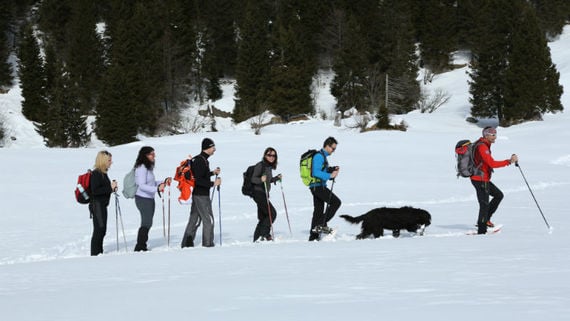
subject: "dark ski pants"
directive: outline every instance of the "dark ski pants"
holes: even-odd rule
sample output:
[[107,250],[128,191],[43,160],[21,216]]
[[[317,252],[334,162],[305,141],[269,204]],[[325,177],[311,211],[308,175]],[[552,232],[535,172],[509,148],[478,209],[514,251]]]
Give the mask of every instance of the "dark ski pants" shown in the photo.
[[271,239],[271,224],[275,222],[276,216],[276,211],[274,207],[271,203],[267,198],[265,192],[254,191],[254,200],[257,206],[257,211],[258,223],[255,229],[253,239],[254,242],[258,240],[261,236],[267,239]]
[[[319,235],[313,231],[316,226],[326,226],[328,222],[332,219],[337,211],[341,205],[341,200],[329,189],[325,186],[318,186],[310,188],[313,198],[314,209],[311,224],[310,237],[309,239],[310,241],[318,239]],[[325,203],[329,204],[325,213]]]
[[93,225],[93,232],[91,240],[91,255],[95,256],[103,253],[103,241],[106,234],[107,222],[108,215],[107,208],[102,202],[95,200],[89,204],[89,209],[91,213]]
[[[501,190],[497,187],[491,182],[484,182],[471,180],[472,184],[475,188],[479,205],[479,211],[477,223],[478,227],[478,234],[482,234],[486,233],[487,229],[486,222],[490,220],[492,216],[496,211],[498,207],[504,196]],[[492,196],[491,202],[489,200],[490,196]]]
[[147,244],[149,231],[152,226],[155,209],[155,200],[150,198],[146,198],[135,196],[135,202],[136,206],[140,213],[141,217],[141,225],[138,231],[137,238],[137,242],[135,246],[135,251],[148,251]]
[[186,228],[181,245],[183,247],[190,247],[194,246],[194,241],[198,227],[203,221],[202,236],[202,247],[214,247],[214,220],[211,203],[209,196],[197,195],[193,194],[192,197],[192,202],[189,220]]

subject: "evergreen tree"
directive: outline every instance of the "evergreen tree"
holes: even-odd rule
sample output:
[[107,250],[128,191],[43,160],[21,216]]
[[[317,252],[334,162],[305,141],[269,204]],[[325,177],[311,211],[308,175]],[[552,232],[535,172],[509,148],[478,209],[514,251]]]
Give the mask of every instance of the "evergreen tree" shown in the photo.
[[456,1],[450,0],[415,0],[419,15],[416,19],[419,23],[416,27],[420,43],[421,58],[425,67],[436,73],[445,71],[449,65],[450,59],[450,53],[455,49],[456,29],[455,25]]
[[269,73],[270,67],[268,53],[269,55],[269,44],[268,40],[269,28],[268,16],[264,8],[257,4],[257,1],[249,0],[246,5],[246,14],[239,32],[241,38],[238,43],[238,52],[236,68],[236,86],[235,94],[236,98],[233,116],[234,122],[240,122],[266,109],[267,83],[269,79]]
[[190,78],[192,71],[197,69],[197,54],[196,39],[194,6],[193,2],[184,0],[171,0],[168,6],[168,16],[167,21],[170,23],[165,27],[165,31],[163,36],[164,68],[164,94],[166,103],[165,112],[175,111],[181,103],[186,102],[188,94],[193,86],[193,82]]
[[277,22],[278,26],[277,31],[275,53],[273,60],[270,76],[270,88],[268,94],[268,102],[270,110],[284,119],[288,119],[288,116],[305,113],[309,113],[312,111],[311,94],[312,69],[305,53],[308,47],[299,36],[301,33],[301,25],[297,16],[284,13]]
[[68,47],[66,51],[69,53],[66,58],[67,63],[72,83],[79,97],[79,108],[85,113],[90,113],[94,112],[100,88],[99,87],[102,77],[103,71],[103,49],[99,37],[96,32],[96,20],[95,9],[91,0],[80,0],[73,3],[71,20],[69,24],[70,28],[68,35]]
[[72,0],[44,0],[40,2],[39,13],[39,29],[45,33],[47,41],[49,41],[59,55],[67,46],[67,30],[72,17]]
[[136,140],[138,132],[138,122],[135,116],[137,109],[137,99],[136,94],[131,86],[131,81],[136,79],[136,75],[132,73],[124,66],[112,65],[108,70],[104,79],[102,93],[97,109],[96,125],[95,132],[99,139],[110,145],[116,145],[128,143]]
[[471,62],[470,101],[472,105],[471,114],[475,117],[497,117],[501,121],[504,117],[504,77],[508,64],[508,55],[509,37],[512,29],[508,26],[512,25],[511,19],[518,14],[511,4],[498,0],[486,0],[481,3],[481,13],[477,20],[478,29],[476,31],[473,58]]
[[10,14],[8,10],[9,10],[8,3],[3,2],[9,2],[5,0],[0,2],[0,92],[2,92],[4,88],[8,88],[12,86],[13,77],[12,76],[12,70],[8,60],[10,53],[10,46],[6,35],[9,27]]
[[486,0],[483,9],[482,22],[475,46],[474,58],[471,65],[472,69],[470,85],[470,90],[472,107],[471,112],[474,117],[497,117],[501,125],[506,126],[526,120],[533,119],[539,119],[543,113],[548,111],[555,112],[561,110],[560,97],[563,91],[559,83],[559,76],[552,63],[544,34],[540,29],[534,13],[523,0],[508,2],[497,0]]
[[551,60],[550,54],[544,34],[540,28],[534,12],[530,7],[523,3],[519,15],[515,21],[509,48],[509,63],[505,75],[505,103],[504,116],[500,124],[506,126],[526,120],[541,119],[541,115],[546,112],[554,112],[563,110],[560,100],[562,88],[559,84],[559,76]]
[[530,0],[529,2],[534,6],[541,30],[549,37],[552,38],[562,33],[562,30],[564,26],[570,18],[570,1],[566,0]]
[[165,81],[161,43],[163,29],[155,27],[160,24],[160,18],[165,9],[158,3],[152,5],[145,2],[128,3],[118,2],[117,10],[123,14],[123,19],[112,20],[116,23],[111,29],[112,42],[111,59],[109,70],[105,77],[104,86],[97,109],[97,135],[105,142],[112,145],[133,141],[138,133],[154,134],[158,124],[158,120],[163,111],[162,101],[164,92],[163,90]]
[[18,56],[19,56],[19,75],[22,91],[22,96],[24,99],[22,103],[22,112],[27,119],[34,121],[41,121],[44,114],[47,108],[46,96],[46,81],[44,68],[44,64],[40,56],[40,49],[33,32],[33,26],[27,25],[24,29],[22,34]]
[[[405,113],[413,110],[419,99],[420,89],[417,79],[418,73],[416,50],[411,8],[408,2],[395,0],[385,0],[380,8],[381,13],[378,17],[380,47],[379,45],[380,59],[369,70],[369,79],[374,80],[377,73],[388,74],[389,89],[389,105],[384,109],[392,113]],[[385,82],[381,81],[382,91],[386,95]],[[372,110],[377,110],[378,104],[377,102]],[[380,104],[385,104],[385,97]]]
[[346,25],[345,33],[342,36],[343,41],[334,61],[333,69],[335,73],[335,77],[331,84],[331,93],[337,100],[337,109],[344,111],[353,107],[361,111],[367,110],[369,106],[365,99],[365,79],[368,66],[368,56],[369,51],[364,38],[361,33],[361,29],[356,20],[353,16],[349,16]]
[[49,147],[78,147],[85,146],[89,140],[85,121],[86,117],[82,115],[79,105],[79,99],[69,75],[62,62],[53,56],[53,49],[51,49],[49,54],[46,58],[46,63],[53,65],[55,70],[53,84],[49,92],[49,103],[44,120],[41,121],[38,126],[38,131],[44,138],[45,143]]

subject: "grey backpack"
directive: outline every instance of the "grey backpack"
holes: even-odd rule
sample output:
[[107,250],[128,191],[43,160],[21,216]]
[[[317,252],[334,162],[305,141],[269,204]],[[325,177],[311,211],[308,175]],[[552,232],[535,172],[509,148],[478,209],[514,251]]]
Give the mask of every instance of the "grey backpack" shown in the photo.
[[456,165],[457,177],[470,177],[481,173],[480,166],[482,165],[476,166],[475,163],[475,152],[477,147],[480,143],[479,141],[473,142],[469,140],[462,140],[457,143],[455,147]]
[[125,198],[134,198],[138,187],[137,187],[135,179],[135,170],[134,168],[126,174],[123,181],[123,188],[122,193]]

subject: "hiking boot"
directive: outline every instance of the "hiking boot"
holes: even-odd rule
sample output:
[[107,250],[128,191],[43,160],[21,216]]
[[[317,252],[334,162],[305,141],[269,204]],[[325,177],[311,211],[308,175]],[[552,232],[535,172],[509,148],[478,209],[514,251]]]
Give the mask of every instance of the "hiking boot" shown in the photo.
[[309,241],[320,241],[320,237],[319,233],[313,232],[311,232],[309,237]]
[[316,226],[313,230],[313,232],[318,233],[331,234],[333,231],[333,229],[327,226]]
[[496,226],[494,225],[490,220],[486,222],[486,226],[492,228]]

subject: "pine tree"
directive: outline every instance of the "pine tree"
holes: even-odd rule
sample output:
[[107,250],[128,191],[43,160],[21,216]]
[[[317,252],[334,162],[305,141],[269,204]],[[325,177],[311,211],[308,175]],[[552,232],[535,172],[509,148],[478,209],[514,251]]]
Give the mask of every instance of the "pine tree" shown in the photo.
[[164,93],[163,89],[165,82],[162,51],[160,45],[163,29],[154,27],[160,24],[160,16],[165,10],[159,4],[151,5],[143,2],[132,4],[118,2],[116,10],[123,14],[123,19],[113,20],[116,25],[111,27],[112,44],[111,63],[108,71],[105,76],[104,86],[97,109],[97,136],[110,145],[114,145],[134,141],[138,133],[154,134],[158,124],[158,120],[163,111],[162,101]]
[[238,52],[236,68],[236,92],[235,90],[236,101],[233,116],[234,122],[240,122],[266,109],[267,83],[269,79],[269,72],[270,68],[268,55],[269,49],[269,44],[268,40],[269,28],[268,15],[264,13],[264,9],[253,0],[248,0],[246,6],[246,13],[239,33],[241,38],[238,44]]
[[27,119],[34,121],[41,121],[47,107],[46,81],[44,68],[44,64],[40,56],[40,49],[36,39],[33,33],[33,27],[29,25],[24,28],[19,50],[19,75],[22,91],[22,96],[24,99],[22,103],[22,112]]
[[368,109],[368,105],[365,100],[365,94],[364,85],[368,63],[368,56],[369,50],[363,37],[359,26],[355,17],[349,16],[346,24],[346,28],[342,37],[343,41],[334,60],[333,69],[335,73],[335,77],[331,85],[331,93],[337,100],[337,110],[344,111],[353,108],[363,111]]
[[535,9],[541,30],[550,38],[552,38],[562,33],[562,30],[564,26],[570,18],[570,2],[567,0],[531,0],[529,1]]
[[268,104],[271,111],[285,119],[292,115],[307,113],[312,112],[311,93],[312,70],[305,51],[307,44],[302,42],[298,35],[301,35],[301,26],[298,17],[286,13],[277,21],[278,27],[276,41],[276,48],[270,75],[270,88],[268,94]]
[[500,124],[506,126],[526,120],[541,119],[544,112],[554,112],[562,110],[560,99],[562,88],[558,83],[559,77],[551,60],[549,49],[544,34],[538,24],[534,11],[525,4],[521,4],[520,14],[514,25],[509,48],[509,62],[505,77],[505,103],[504,116]]
[[485,0],[481,5],[481,13],[477,19],[478,30],[476,30],[473,57],[471,62],[470,85],[470,101],[472,105],[471,114],[475,117],[496,117],[501,121],[504,117],[504,110],[505,106],[504,95],[505,89],[503,83],[508,63],[508,57],[509,37],[512,30],[510,27],[512,18],[518,15],[512,4],[497,0]]
[[444,1],[438,0],[415,0],[419,15],[415,20],[419,22],[416,26],[420,43],[421,58],[425,67],[436,73],[444,71],[448,68],[450,60],[450,53],[455,49],[456,29],[455,25],[456,1],[448,0]]
[[46,58],[46,63],[54,66],[54,80],[49,93],[49,103],[44,120],[39,123],[38,127],[38,131],[44,138],[45,143],[49,147],[78,147],[85,146],[89,140],[85,121],[86,117],[82,115],[79,105],[79,100],[69,74],[61,61],[53,55],[54,50],[49,50],[49,54]]
[[559,84],[559,76],[552,62],[544,34],[539,27],[535,14],[524,0],[507,2],[498,0],[487,0],[482,10],[484,14],[479,25],[482,26],[477,35],[471,75],[470,90],[472,107],[471,112],[474,117],[496,117],[501,125],[505,126],[531,119],[540,119],[543,113],[562,110],[560,99],[562,88]]
[[12,69],[8,61],[10,53],[10,48],[6,34],[8,30],[10,17],[9,9],[8,4],[1,3],[0,8],[0,93],[5,89],[12,87],[12,83],[13,79],[12,74]]
[[[379,33],[378,33],[380,44],[378,47],[380,59],[369,70],[370,76],[374,75],[374,72],[388,75],[389,83],[392,92],[397,91],[398,95],[394,94],[389,95],[389,105],[384,109],[392,113],[405,113],[414,109],[416,104],[419,99],[420,91],[419,85],[417,81],[418,73],[416,49],[415,42],[411,8],[408,2],[396,0],[385,0],[380,8],[380,13],[378,17]],[[383,86],[382,91],[385,95],[385,83],[384,81],[380,84]],[[381,99],[384,105],[385,96]],[[396,83],[399,88],[395,88]],[[376,110],[377,106],[373,109]]]
[[85,113],[90,113],[94,112],[100,88],[99,87],[104,70],[103,63],[103,48],[95,29],[96,23],[95,9],[91,0],[80,0],[73,3],[71,20],[69,24],[70,28],[68,35],[68,43],[66,60],[72,82],[79,97],[79,108]]
[[72,17],[72,0],[44,0],[40,2],[39,13],[39,29],[43,31],[46,36],[46,38],[55,49],[58,54],[62,53],[65,48],[67,48],[67,35],[68,27]]

